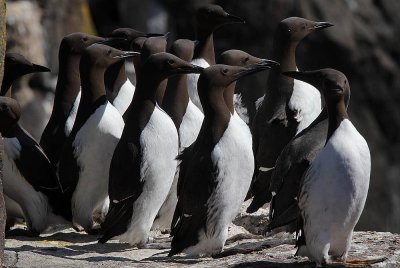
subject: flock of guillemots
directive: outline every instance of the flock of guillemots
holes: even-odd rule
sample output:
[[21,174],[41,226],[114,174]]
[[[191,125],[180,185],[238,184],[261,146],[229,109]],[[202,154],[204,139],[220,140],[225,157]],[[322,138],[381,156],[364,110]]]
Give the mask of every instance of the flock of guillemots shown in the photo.
[[[63,224],[100,237],[99,244],[114,238],[140,248],[149,243],[150,230],[168,230],[171,236],[169,256],[181,253],[200,256],[218,254],[223,250],[228,234],[228,227],[237,215],[244,200],[253,198],[247,212],[255,212],[266,203],[270,203],[269,221],[265,232],[277,231],[296,232],[298,255],[305,256],[319,264],[346,262],[354,228],[362,212],[368,192],[371,162],[368,145],[350,121],[347,113],[350,97],[350,86],[345,74],[333,69],[298,71],[295,56],[296,46],[309,34],[334,25],[327,22],[316,22],[297,17],[286,18],[277,25],[269,60],[253,56],[241,50],[227,50],[215,58],[213,31],[224,25],[244,22],[242,18],[229,14],[218,5],[206,5],[196,11],[196,41],[181,39],[171,42],[167,53],[167,36],[162,34],[148,34],[129,28],[118,28],[104,38],[83,33],[73,33],[63,38],[59,50],[59,72],[51,117],[38,143],[18,123],[21,112],[18,102],[11,98],[11,86],[16,79],[28,73],[51,71],[45,67],[31,63],[19,54],[7,52],[0,101],[0,129],[4,143],[3,166],[3,183],[7,214],[7,236],[21,235],[38,236],[51,226]],[[257,110],[250,123],[239,94],[235,94],[236,80],[268,69],[269,73],[264,95],[255,103]],[[136,79],[135,85],[128,79],[125,67],[126,62],[134,63]],[[15,222],[26,221],[27,230],[13,227]]]

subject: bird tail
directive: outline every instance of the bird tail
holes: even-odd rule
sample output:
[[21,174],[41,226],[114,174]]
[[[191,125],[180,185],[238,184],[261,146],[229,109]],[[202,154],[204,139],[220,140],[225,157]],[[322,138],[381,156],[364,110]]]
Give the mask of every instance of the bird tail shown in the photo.
[[106,243],[110,239],[114,237],[122,234],[126,232],[129,223],[132,217],[133,212],[132,207],[133,203],[128,201],[124,201],[119,203],[110,203],[110,207],[105,220],[101,225],[101,231],[103,235],[99,240],[98,243]]

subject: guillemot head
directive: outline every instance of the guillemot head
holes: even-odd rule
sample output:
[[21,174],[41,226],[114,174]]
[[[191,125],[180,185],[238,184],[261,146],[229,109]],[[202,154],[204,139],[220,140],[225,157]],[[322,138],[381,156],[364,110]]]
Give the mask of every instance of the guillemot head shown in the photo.
[[11,98],[7,97],[0,97],[0,132],[1,132],[3,136],[7,137],[7,133],[9,129],[16,125],[20,117],[21,111],[20,105],[19,105],[17,101]]
[[239,50],[228,50],[224,52],[220,55],[220,57],[218,63],[228,65],[235,66],[239,66],[246,67],[255,64],[262,64],[263,62],[267,63],[270,62],[272,67],[275,63],[275,65],[279,65],[279,64],[275,62],[271,60],[264,59],[253,56],[243,51]]
[[326,101],[330,100],[333,101],[337,101],[343,98],[347,107],[349,102],[350,96],[350,88],[349,83],[345,75],[341,72],[334,69],[327,68],[323,69],[311,71],[295,72],[297,71],[289,72],[284,72],[283,74],[292,78],[303,81],[312,85],[318,89],[324,97]]
[[5,58],[5,75],[14,74],[12,75],[17,76],[19,77],[26,74],[40,72],[50,72],[50,69],[46,67],[32,63],[29,61],[23,56],[17,53],[6,53]]
[[122,51],[103,44],[96,43],[88,47],[82,55],[81,63],[83,61],[91,66],[95,68],[104,69],[108,68],[109,66],[122,60],[128,58],[134,57],[140,55],[140,53],[131,51]]
[[277,31],[281,34],[281,38],[285,38],[287,41],[298,42],[300,41],[310,34],[318,30],[333,26],[333,24],[326,22],[317,22],[298,17],[290,17],[281,21],[278,26]]
[[160,52],[149,56],[149,57],[144,64],[143,68],[146,70],[151,71],[154,77],[160,77],[160,79],[164,79],[174,75],[180,74],[195,73],[200,73],[204,70],[202,67],[191,64],[188,62],[183,60],[176,56],[169,53],[164,52]]
[[206,28],[212,30],[214,30],[221,26],[225,24],[234,23],[245,23],[245,21],[239,17],[230,14],[225,11],[221,6],[209,4],[199,8],[196,13],[196,22],[199,27]]
[[194,41],[186,39],[179,39],[175,41],[174,42],[170,48],[170,53],[186,61],[191,61],[193,57],[194,53],[194,49],[196,45],[196,41]]
[[65,54],[80,55],[82,54],[87,47],[95,43],[99,42],[104,41],[104,38],[80,32],[76,32],[68,35],[63,38],[60,45],[59,56],[59,57],[63,57]]
[[141,53],[141,58],[142,62],[145,62],[148,58],[151,55],[162,52],[166,52],[167,42],[167,38],[168,40],[169,33],[166,33],[166,34],[162,36],[158,36],[148,37],[144,42],[142,47],[140,51]]
[[1,91],[0,95],[3,96],[12,93],[10,93],[9,89],[14,81],[19,78],[27,74],[42,72],[50,72],[49,68],[36,64],[32,63],[23,56],[17,53],[6,53],[5,57],[4,66],[4,77],[3,82],[1,87]]
[[246,67],[225,65],[223,64],[219,64],[213,65],[205,69],[199,78],[199,84],[206,83],[213,87],[217,87],[226,88],[230,84],[239,79],[245,76],[256,73],[261,71],[270,69],[270,68],[279,64],[273,61],[266,60],[255,64],[250,65]]
[[147,37],[158,36],[163,36],[164,34],[149,33],[149,34],[130,28],[119,28],[114,30],[113,30],[102,43],[113,47],[118,49],[125,50],[131,50],[139,52],[140,51],[139,47],[134,44],[135,40],[139,38],[144,41]]

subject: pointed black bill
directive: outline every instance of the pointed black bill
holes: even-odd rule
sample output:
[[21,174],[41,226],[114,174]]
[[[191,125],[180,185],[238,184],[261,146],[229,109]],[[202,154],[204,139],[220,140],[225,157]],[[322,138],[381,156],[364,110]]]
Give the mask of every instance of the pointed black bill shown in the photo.
[[246,21],[241,18],[237,16],[229,14],[226,15],[226,16],[229,21],[229,22],[234,23],[246,23],[244,22]]
[[187,66],[182,66],[176,69],[175,72],[175,73],[179,74],[196,73],[200,73],[202,72],[204,68],[199,66],[190,64],[189,65],[189,62]]
[[335,26],[331,23],[327,22],[317,22],[315,26],[314,25],[315,30],[318,30],[326,28],[333,26]]
[[120,37],[108,37],[103,40],[96,43],[101,44],[107,45],[113,47],[120,44],[124,43],[128,43],[130,41],[126,38]]
[[32,67],[32,72],[49,72],[52,71],[48,68],[47,67],[35,64],[33,64]]
[[145,37],[156,37],[163,36],[166,34],[154,33],[147,33]]
[[250,65],[244,70],[238,73],[238,78],[252,74],[265,70],[271,69],[272,67],[277,66],[280,64],[272,60],[263,59],[261,62],[254,64]]
[[120,59],[124,59],[133,57],[138,56],[140,56],[140,53],[138,52],[130,51],[126,51],[121,54],[113,57],[113,58]]
[[165,39],[165,40],[169,40],[168,39],[171,33],[169,32],[168,32],[163,35]]

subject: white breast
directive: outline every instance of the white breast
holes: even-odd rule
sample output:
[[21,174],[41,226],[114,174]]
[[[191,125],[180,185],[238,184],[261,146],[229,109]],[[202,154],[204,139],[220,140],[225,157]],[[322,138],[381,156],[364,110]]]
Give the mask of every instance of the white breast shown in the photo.
[[263,96],[262,96],[256,100],[255,104],[256,110],[257,111],[258,111],[262,104],[264,100],[265,96],[264,94]]
[[200,130],[204,117],[203,113],[199,109],[190,99],[187,108],[182,120],[179,130],[180,143],[182,149],[187,147],[191,145],[196,139]]
[[86,229],[91,227],[91,217],[94,210],[102,205],[108,193],[108,187],[109,169],[113,153],[122,133],[124,126],[124,122],[121,115],[108,101],[107,103],[98,107],[97,109],[89,118],[78,132],[73,143],[75,157],[80,168],[79,180],[72,199],[72,205],[74,221]]
[[128,107],[132,101],[134,94],[135,90],[135,86],[131,83],[129,79],[127,79],[120,89],[118,94],[114,100],[113,102],[113,106],[118,110],[121,115],[123,115]]
[[133,205],[133,216],[126,233],[118,237],[121,242],[128,242],[132,245],[142,244],[147,242],[150,229],[156,216],[168,193],[172,184],[177,164],[176,157],[178,153],[178,134],[175,125],[171,119],[162,109],[157,106],[154,110],[149,121],[143,130],[140,136],[140,143],[142,151],[142,160],[140,173],[141,179],[144,183],[142,193]]
[[242,101],[242,97],[241,94],[234,94],[234,98],[233,99],[234,103],[234,107],[236,112],[243,121],[247,124],[249,123],[249,117],[247,108],[244,105]]
[[[202,112],[192,103],[190,99],[179,129],[179,136],[180,144],[179,153],[185,148],[191,145],[196,139],[200,130],[204,116]],[[165,201],[160,209],[158,213],[157,218],[153,225],[153,229],[169,229],[171,224],[173,215],[177,202],[177,183],[179,176],[179,166],[178,166],[175,173],[173,183],[167,196]]]
[[[197,84],[200,74],[188,74],[187,76],[188,86],[188,90],[189,96],[192,102],[199,108],[202,113],[203,111],[202,106],[199,97],[197,89]],[[191,62],[192,64],[206,68],[210,66],[210,65],[207,61],[202,58],[197,58],[199,59],[193,59]]]
[[300,195],[299,204],[304,221],[304,229],[309,257],[320,263],[327,258],[328,250],[333,254],[346,254],[350,246],[352,232],[363,210],[368,190],[371,166],[369,149],[365,140],[357,131],[349,120],[345,119],[341,123],[322,150],[312,163],[305,176]]
[[321,96],[319,92],[316,88],[309,84],[299,80],[294,80],[294,85],[293,92],[288,105],[291,110],[295,112],[295,118],[299,123],[296,134],[300,132],[307,127],[317,118],[321,111]]
[[79,92],[75,100],[65,124],[65,130],[64,128],[65,134],[68,137],[71,132],[72,129],[74,124],[78,109],[80,101],[81,95],[81,90],[79,90]]
[[202,253],[207,255],[216,253],[222,250],[224,244],[227,238],[229,225],[238,213],[248,191],[251,181],[254,169],[254,159],[251,144],[249,141],[249,132],[242,127],[244,123],[241,119],[232,117],[226,130],[212,152],[211,159],[218,172],[217,179],[218,183],[207,203],[208,209],[207,222],[206,220],[207,229],[207,233],[202,229],[199,234],[200,242],[196,245],[188,248],[185,252],[192,255],[196,255]]

